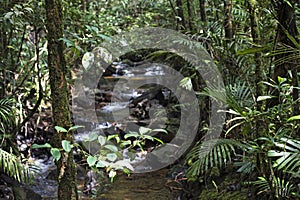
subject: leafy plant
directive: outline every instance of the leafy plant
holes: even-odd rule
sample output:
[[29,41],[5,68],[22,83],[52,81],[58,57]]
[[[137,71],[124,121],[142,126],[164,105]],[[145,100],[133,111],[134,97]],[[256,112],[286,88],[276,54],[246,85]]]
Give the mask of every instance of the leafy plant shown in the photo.
[[258,195],[264,194],[269,196],[274,197],[277,199],[289,199],[293,194],[295,190],[295,186],[290,182],[275,176],[274,175],[271,179],[271,181],[267,179],[264,177],[258,177],[258,180],[251,183],[252,184],[256,186],[258,191],[257,194]]
[[15,126],[14,106],[14,100],[11,98],[2,98],[4,99],[0,99],[0,133],[2,136],[8,132],[8,130]]
[[236,155],[236,148],[242,147],[242,144],[237,141],[229,139],[218,139],[214,140],[209,140],[199,144],[192,149],[187,156],[187,161],[190,166],[186,175],[190,178],[194,178],[203,175],[208,172],[210,168],[216,167],[220,169],[224,168],[228,163],[232,162],[233,158],[232,157]]
[[3,172],[12,177],[16,180],[20,182],[25,182],[29,181],[31,177],[31,173],[29,169],[26,165],[22,163],[20,159],[11,152],[10,153],[0,148],[0,167],[3,171]]
[[273,167],[279,170],[283,170],[285,172],[290,173],[295,177],[300,177],[300,141],[295,139],[288,138],[282,137],[284,138],[280,138],[275,144],[275,147],[277,147],[277,150],[274,150],[275,148],[269,151],[268,154],[269,157],[274,157],[278,159],[274,162]]
[[130,132],[124,135],[125,140],[121,140],[118,135],[103,136],[96,133],[91,133],[89,137],[86,142],[91,142],[96,141],[99,146],[96,146],[94,142],[92,145],[97,147],[98,151],[92,155],[87,152],[87,162],[90,167],[105,168],[112,182],[116,175],[116,171],[121,170],[128,175],[132,171],[134,171],[134,168],[131,163],[136,157],[137,150],[135,150],[135,147],[139,147],[143,152],[146,140],[154,141],[155,140],[162,144],[164,142],[159,139],[150,135],[150,134],[154,132],[161,132],[168,133],[163,129],[152,129],[144,127],[140,127],[138,132]]
[[[63,149],[55,148],[57,147],[52,147],[51,144],[47,143],[41,145],[39,144],[34,144],[30,147],[34,149],[37,148],[50,148],[50,152],[54,159],[57,161],[61,158],[61,151],[64,151],[68,153],[76,146],[78,146],[78,144],[71,144],[71,142],[67,140],[62,140],[61,144],[62,148]],[[81,126],[75,126],[71,127],[67,130],[64,128],[59,126],[55,126],[56,131],[60,133],[67,133],[67,132],[83,127]]]

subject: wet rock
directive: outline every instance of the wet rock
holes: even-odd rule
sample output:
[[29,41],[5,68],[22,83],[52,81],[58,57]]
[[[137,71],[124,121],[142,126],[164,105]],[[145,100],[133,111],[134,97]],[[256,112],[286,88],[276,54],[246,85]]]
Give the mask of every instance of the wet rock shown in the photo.
[[13,200],[15,199],[14,196],[12,187],[8,187],[7,185],[0,185],[0,200]]

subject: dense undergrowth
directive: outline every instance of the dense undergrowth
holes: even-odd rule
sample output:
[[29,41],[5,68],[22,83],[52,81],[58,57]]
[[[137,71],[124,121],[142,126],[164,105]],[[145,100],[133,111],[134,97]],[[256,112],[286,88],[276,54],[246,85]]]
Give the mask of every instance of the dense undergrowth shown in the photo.
[[[300,153],[298,70],[299,53],[298,22],[299,6],[296,1],[279,0],[270,2],[264,1],[250,1],[228,0],[224,1],[200,0],[167,0],[151,1],[135,0],[101,1],[63,1],[64,25],[64,37],[60,39],[67,46],[64,53],[67,64],[67,80],[71,89],[75,75],[80,69],[83,55],[104,41],[108,41],[116,34],[143,27],[161,27],[173,29],[185,34],[190,40],[199,42],[207,51],[219,68],[225,85],[225,90],[217,90],[208,86],[204,90],[202,77],[187,62],[179,61],[182,66],[177,69],[192,81],[184,84],[192,84],[188,89],[194,89],[199,101],[207,103],[207,96],[220,104],[225,105],[226,109],[217,112],[226,113],[226,117],[221,138],[206,141],[200,140],[209,124],[208,120],[202,120],[195,147],[188,152],[185,161],[187,172],[188,183],[195,182],[199,183],[201,189],[200,200],[209,194],[208,199],[227,199],[237,198],[226,188],[232,185],[239,192],[250,198],[269,199],[299,199]],[[26,0],[18,1],[3,0],[0,7],[0,131],[0,170],[19,181],[26,181],[28,177],[28,159],[30,154],[23,155],[17,143],[19,135],[27,135],[29,119],[38,119],[35,123],[39,124],[40,118],[35,116],[40,115],[51,105],[49,81],[50,75],[47,66],[47,38],[45,5],[43,1]],[[221,182],[222,174],[237,175],[234,183]],[[96,164],[95,158],[87,156],[90,167]],[[206,112],[209,107],[200,103],[200,108]],[[35,130],[30,130],[35,136],[39,127],[35,125]],[[162,56],[170,54],[161,51],[156,53]],[[65,141],[65,148],[69,149],[69,143]],[[220,176],[212,175],[215,170]],[[46,133],[49,128],[44,128]]]

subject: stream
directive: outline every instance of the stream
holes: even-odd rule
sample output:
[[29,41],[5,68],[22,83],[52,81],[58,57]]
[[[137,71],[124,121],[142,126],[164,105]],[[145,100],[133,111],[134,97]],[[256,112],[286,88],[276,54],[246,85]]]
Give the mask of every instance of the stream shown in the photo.
[[[74,139],[79,143],[88,138],[91,132],[96,132],[107,135],[120,134],[125,134],[129,131],[138,131],[139,127],[142,126],[154,129],[165,129],[170,133],[166,134],[159,134],[154,136],[168,143],[173,139],[179,124],[179,120],[178,113],[170,111],[171,105],[176,104],[176,99],[170,90],[162,86],[163,84],[158,80],[162,80],[165,73],[165,67],[161,64],[153,63],[134,67],[126,64],[114,62],[109,73],[104,73],[99,82],[97,88],[92,90],[86,85],[89,85],[88,80],[78,93],[73,94],[73,104],[72,108],[73,116],[76,125],[82,125],[86,128],[78,129]],[[168,175],[170,169],[164,168],[159,170],[147,173],[139,173],[128,176],[121,173],[111,185],[103,190],[103,194],[92,195],[94,199],[118,200],[145,199],[178,199],[178,192],[180,189],[180,182],[176,182],[174,187],[174,178]],[[25,188],[32,190],[42,199],[56,199],[56,194],[57,184],[55,180],[55,165],[51,158],[47,159],[35,158],[32,163],[40,167],[40,171],[35,177],[36,183]],[[80,191],[80,199],[91,199],[92,190],[98,185],[96,178],[93,183],[87,183],[86,176],[88,172],[84,167],[78,168],[78,187]],[[146,147],[146,151],[156,148],[158,144],[150,144]],[[86,187],[92,184],[89,189]]]

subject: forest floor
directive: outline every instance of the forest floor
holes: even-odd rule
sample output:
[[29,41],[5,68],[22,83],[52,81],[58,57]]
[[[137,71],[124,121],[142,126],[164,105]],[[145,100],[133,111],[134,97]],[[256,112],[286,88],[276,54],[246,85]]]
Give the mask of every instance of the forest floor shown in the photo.
[[169,200],[178,199],[179,192],[178,188],[180,187],[176,181],[167,178],[168,169],[163,169],[158,171],[149,173],[136,174],[132,174],[129,176],[125,175],[121,175],[117,177],[110,190],[106,193],[101,195],[97,200],[131,200],[138,199],[145,200],[143,199],[152,200]]

